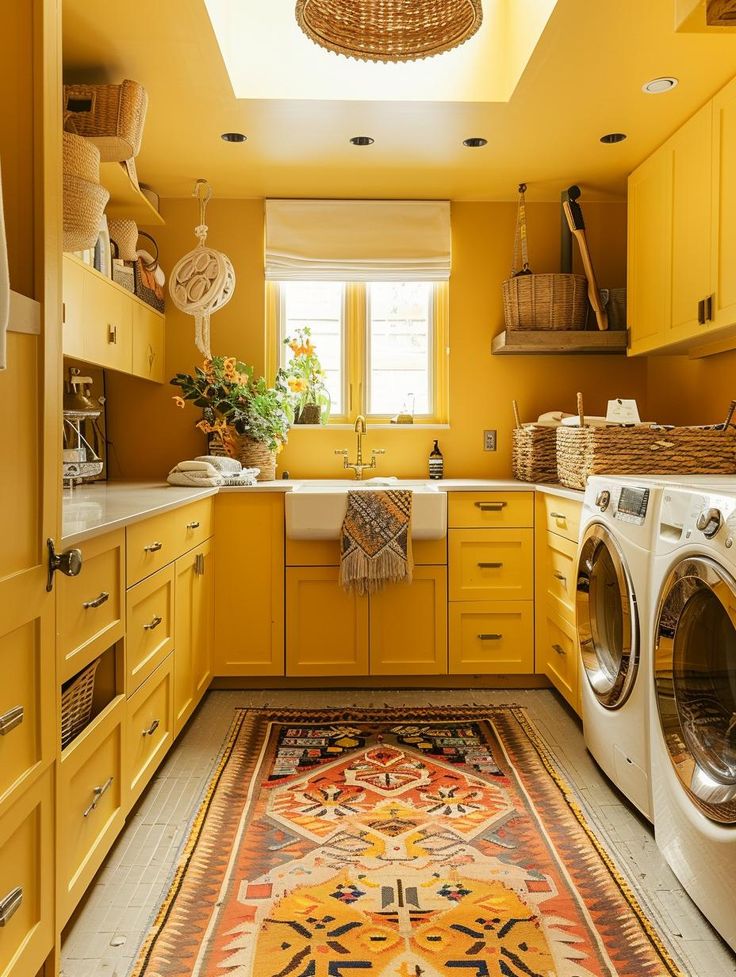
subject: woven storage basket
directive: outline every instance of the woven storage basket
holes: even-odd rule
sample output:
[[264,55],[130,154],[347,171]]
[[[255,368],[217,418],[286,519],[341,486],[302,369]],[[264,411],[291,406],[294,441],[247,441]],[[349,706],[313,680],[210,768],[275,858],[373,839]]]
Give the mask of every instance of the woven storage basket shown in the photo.
[[109,197],[109,192],[98,184],[64,173],[63,180],[63,251],[79,251],[94,247],[99,236],[101,220]]
[[119,85],[64,85],[64,109],[67,128],[93,141],[99,148],[102,162],[121,162],[139,154],[148,103],[146,90],[137,82],[126,80]]
[[83,137],[69,132],[63,132],[63,170],[64,174],[95,184],[99,184],[100,152],[96,145]]
[[587,281],[584,276],[556,273],[542,274],[524,274],[509,278],[503,282],[504,317],[506,328],[513,330],[581,330],[585,328],[587,316]]
[[228,451],[219,434],[215,433],[209,436],[208,450],[211,455],[222,457],[233,457],[239,460],[244,467],[251,468],[259,468],[260,472],[257,477],[257,481],[271,481],[275,479],[276,473],[276,453],[263,444],[246,435],[241,435],[231,429],[229,437],[230,442]]
[[557,470],[556,427],[533,424],[526,424],[514,430],[512,442],[512,459],[513,475],[517,480],[528,482],[554,483],[558,480]]
[[89,724],[93,701],[94,688],[96,671],[100,660],[96,659],[73,679],[62,692],[61,703],[61,745],[63,749]]
[[137,257],[137,244],[139,235],[137,225],[135,221],[130,219],[115,219],[109,221],[109,229],[110,239],[116,243],[118,250],[118,257],[125,261],[135,261]]
[[561,427],[557,428],[557,461],[559,482],[569,488],[584,489],[589,476],[598,474],[647,475],[672,474],[736,474],[736,431],[731,427],[723,430],[683,427],[669,429],[642,427]]

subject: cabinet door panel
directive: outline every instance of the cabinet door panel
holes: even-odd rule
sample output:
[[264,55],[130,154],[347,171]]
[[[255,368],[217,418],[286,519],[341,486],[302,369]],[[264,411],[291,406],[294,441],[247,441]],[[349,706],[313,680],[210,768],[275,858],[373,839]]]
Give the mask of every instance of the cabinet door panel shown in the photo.
[[126,664],[126,694],[131,695],[173,649],[174,623],[174,565],[159,571],[127,591]]
[[412,584],[389,584],[370,597],[370,674],[377,675],[447,674],[447,572],[444,566],[415,567]]
[[176,564],[174,666],[174,707],[176,735],[181,730],[206,690],[211,676],[211,663],[213,628],[214,576],[212,541],[208,541],[178,560]]
[[714,260],[711,292],[715,295],[713,313],[716,327],[733,325],[736,321],[736,80],[716,96],[713,107],[713,236]]
[[63,327],[63,355],[84,360],[83,289],[85,278],[85,271],[77,261],[65,255],[63,259],[63,270],[62,293],[63,300],[62,319]]
[[579,657],[575,626],[557,615],[548,608],[543,607],[538,609],[537,652],[537,671],[545,674],[573,708],[580,714],[579,691]]
[[126,744],[126,774],[129,792],[129,807],[138,798],[158,767],[174,739],[172,698],[173,658],[171,654],[126,702],[125,740]]
[[165,321],[163,315],[139,302],[134,302],[132,306],[133,322],[132,355],[132,371],[134,375],[160,383],[164,383],[164,331]]
[[93,273],[88,273],[85,278],[83,316],[85,359],[104,367],[128,373],[132,372],[132,303],[122,290],[111,287],[105,279]]

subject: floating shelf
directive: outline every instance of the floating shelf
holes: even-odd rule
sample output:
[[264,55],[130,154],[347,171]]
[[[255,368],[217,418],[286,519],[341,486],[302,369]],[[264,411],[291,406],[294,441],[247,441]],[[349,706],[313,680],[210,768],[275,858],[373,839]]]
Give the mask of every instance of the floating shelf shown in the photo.
[[132,180],[122,164],[115,162],[100,163],[100,182],[111,194],[106,209],[107,216],[112,219],[133,219],[140,225],[161,225],[165,223],[162,217]]
[[512,330],[499,333],[492,341],[492,353],[500,355],[599,354],[626,354],[628,342],[628,332],[624,330],[592,331],[576,330]]
[[41,331],[41,307],[37,301],[17,292],[10,290],[10,311],[8,331],[35,335],[39,335]]

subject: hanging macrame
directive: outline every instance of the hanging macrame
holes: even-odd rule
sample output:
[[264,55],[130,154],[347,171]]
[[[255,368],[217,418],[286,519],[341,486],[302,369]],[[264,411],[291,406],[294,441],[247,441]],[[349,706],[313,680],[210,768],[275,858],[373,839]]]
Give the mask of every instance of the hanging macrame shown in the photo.
[[232,264],[226,255],[206,246],[208,228],[205,222],[207,205],[212,196],[212,187],[204,180],[198,179],[192,194],[199,200],[199,223],[194,232],[199,241],[197,247],[182,257],[171,272],[169,287],[171,297],[177,309],[195,317],[195,344],[205,358],[211,359],[210,338],[210,316],[226,305],[232,296],[235,286],[235,276]]

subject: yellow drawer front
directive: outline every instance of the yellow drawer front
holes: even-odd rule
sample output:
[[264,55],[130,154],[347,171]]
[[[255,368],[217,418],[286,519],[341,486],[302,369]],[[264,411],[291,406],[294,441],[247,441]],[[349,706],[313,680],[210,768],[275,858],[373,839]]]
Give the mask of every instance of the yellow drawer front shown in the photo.
[[448,498],[448,524],[450,528],[493,528],[534,527],[534,492],[510,491],[508,492],[450,492]]
[[60,925],[64,925],[104,858],[123,825],[125,792],[122,775],[123,725],[125,714],[125,699],[121,696],[116,698],[63,753],[59,778],[59,861]]
[[135,524],[127,528],[127,583],[129,587],[160,569],[212,535],[212,498],[206,498]]
[[540,558],[540,586],[537,596],[537,600],[544,600],[554,608],[555,613],[574,624],[575,618],[577,544],[553,533],[546,533],[547,545]]
[[499,601],[458,603],[450,604],[450,674],[530,674],[534,672],[534,609],[532,601],[510,602]]
[[562,536],[576,543],[579,536],[582,502],[546,494],[542,494],[542,506],[547,530],[551,532]]
[[132,804],[140,795],[164,757],[173,740],[173,654],[166,659],[126,703],[126,743],[127,773],[129,784],[128,805]]
[[579,677],[579,656],[574,625],[553,614],[546,614],[538,638],[538,670],[543,671],[575,710],[579,711],[578,697]]
[[133,587],[127,592],[126,693],[131,695],[173,649],[174,609],[174,568],[172,564]]
[[412,584],[389,584],[370,597],[370,674],[375,675],[447,674],[447,572],[444,566],[415,567]]
[[23,977],[36,974],[53,947],[54,937],[54,918],[53,867],[54,853],[52,783],[52,771],[47,771],[30,789],[21,795],[0,820],[0,977]]
[[75,577],[57,575],[58,596],[57,601],[57,645],[60,664],[59,681],[63,682],[70,678],[122,636],[124,625],[124,601],[123,574],[125,543],[124,530],[91,540],[81,546],[83,560],[81,572]]
[[507,600],[531,600],[533,596],[533,530],[519,529],[503,530],[449,530],[450,601]]

